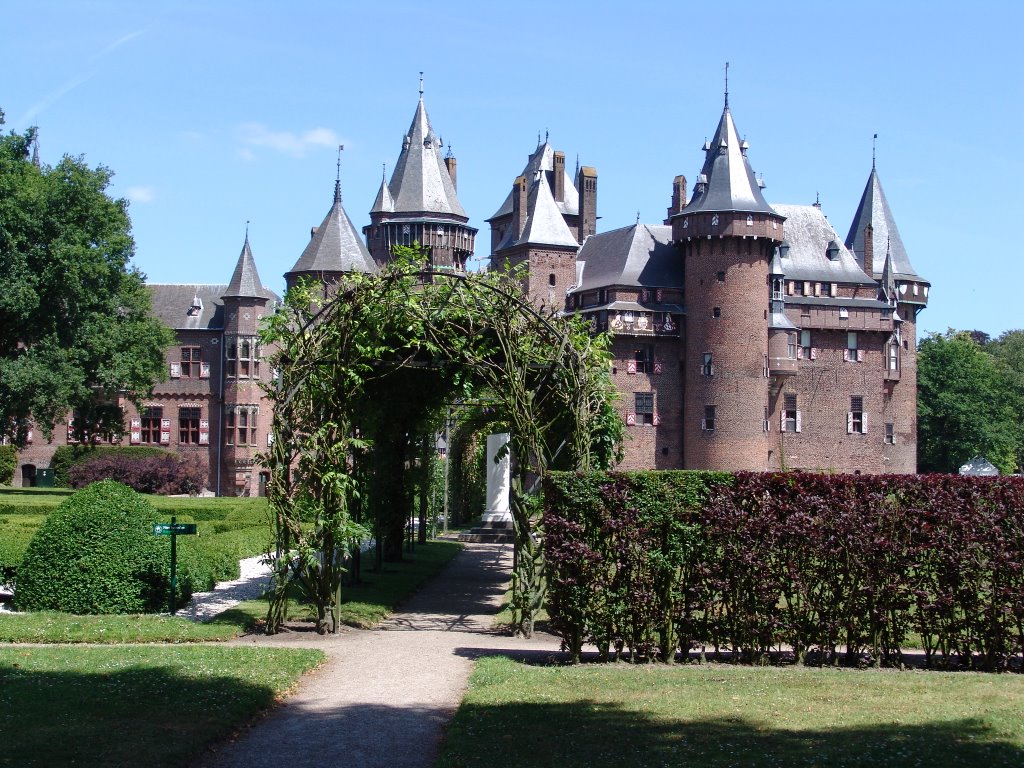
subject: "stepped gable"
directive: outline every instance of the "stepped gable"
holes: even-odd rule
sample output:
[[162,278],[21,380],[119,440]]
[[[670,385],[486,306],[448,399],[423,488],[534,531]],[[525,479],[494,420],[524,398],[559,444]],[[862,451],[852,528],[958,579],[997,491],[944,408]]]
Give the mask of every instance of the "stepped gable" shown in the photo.
[[[529,156],[527,163],[520,175],[528,179],[535,179],[539,171],[543,172],[547,180],[549,188],[553,188],[555,184],[554,150],[546,140]],[[563,177],[564,193],[562,201],[555,201],[560,213],[564,215],[579,215],[579,193],[567,171],[562,168],[561,173]],[[513,194],[511,190],[502,205],[487,221],[511,214],[514,208]]]
[[573,293],[609,286],[635,286],[649,288],[682,287],[684,282],[683,265],[673,244],[671,225],[637,224],[588,237],[577,258],[581,273],[579,282]]
[[397,214],[444,215],[459,217],[465,222],[468,218],[457,196],[454,183],[441,155],[441,145],[430,124],[421,91],[416,110],[388,188],[393,201],[393,212]]
[[694,195],[682,213],[739,211],[773,213],[772,209],[764,199],[759,182],[755,178],[746,156],[748,142],[740,140],[727,101],[713,139],[704,146],[705,162],[695,185]]
[[865,256],[865,230],[868,225],[872,226],[873,235],[872,240],[874,261],[872,278],[878,279],[881,275],[880,267],[884,253],[891,254],[893,274],[895,279],[923,282],[911,264],[880,182],[874,163],[846,240],[846,246],[855,253],[858,262],[863,268]]
[[231,279],[222,298],[242,298],[277,299],[277,295],[266,289],[261,282],[249,244],[248,235],[247,234],[238,260]]
[[311,239],[294,266],[285,276],[290,286],[297,276],[310,275],[338,274],[352,272],[377,272],[377,267],[367,248],[343,207],[339,181],[335,181],[334,202],[320,226],[313,230]]
[[774,205],[775,212],[786,218],[785,229],[785,241],[780,251],[784,255],[781,264],[787,279],[842,283],[860,285],[874,285],[875,281],[863,271],[853,252],[841,243],[839,236],[819,207],[812,205]]

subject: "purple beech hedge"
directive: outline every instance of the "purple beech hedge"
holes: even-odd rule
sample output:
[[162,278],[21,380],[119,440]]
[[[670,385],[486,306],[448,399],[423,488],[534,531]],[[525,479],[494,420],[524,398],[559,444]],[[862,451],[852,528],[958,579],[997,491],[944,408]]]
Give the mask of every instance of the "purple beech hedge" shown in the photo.
[[755,663],[784,648],[800,663],[899,665],[909,639],[921,645],[927,666],[1020,671],[1019,657],[1024,649],[1024,477],[970,478],[948,475],[833,475],[794,473],[676,472],[549,474],[544,485],[544,542],[549,582],[547,605],[553,628],[576,660],[584,643],[595,643],[603,660],[628,652],[631,659],[672,661],[680,651],[728,652],[733,660]]

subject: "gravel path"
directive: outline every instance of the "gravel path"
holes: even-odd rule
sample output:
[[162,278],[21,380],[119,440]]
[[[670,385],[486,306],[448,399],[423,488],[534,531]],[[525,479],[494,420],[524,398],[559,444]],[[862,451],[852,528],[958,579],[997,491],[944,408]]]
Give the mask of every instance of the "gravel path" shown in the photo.
[[271,566],[262,563],[266,555],[240,560],[240,578],[234,581],[218,583],[212,591],[193,594],[189,604],[176,612],[177,616],[197,620],[205,620],[233,607],[241,601],[259,599],[270,584]]
[[445,727],[462,698],[474,658],[498,653],[533,660],[560,656],[556,637],[540,634],[528,640],[508,637],[493,630],[490,625],[506,588],[511,560],[511,545],[468,544],[445,569],[390,618],[373,630],[348,629],[337,635],[321,636],[309,631],[291,631],[272,636],[253,635],[234,640],[231,644],[321,648],[329,661],[303,680],[298,690],[279,707],[228,743],[217,745],[196,764],[196,768],[255,768],[284,765],[295,768],[341,764],[349,768],[426,768],[433,764]]

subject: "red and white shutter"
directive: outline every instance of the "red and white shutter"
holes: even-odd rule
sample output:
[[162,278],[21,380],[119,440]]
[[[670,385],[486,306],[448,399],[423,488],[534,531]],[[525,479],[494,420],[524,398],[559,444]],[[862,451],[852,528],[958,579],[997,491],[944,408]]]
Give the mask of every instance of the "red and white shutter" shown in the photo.
[[780,414],[780,430],[783,432],[787,432],[786,417],[786,411],[782,410]]
[[662,375],[663,371],[663,363],[660,361],[655,361],[653,365],[653,370],[654,374],[658,375]]
[[848,415],[847,430],[848,434],[853,434],[853,413],[848,411]]
[[864,360],[864,350],[862,349],[858,349],[857,352],[856,356],[857,362],[863,362]]
[[796,412],[796,419],[795,432],[800,433],[802,430],[802,413],[799,409]]
[[172,379],[181,378],[181,362],[170,362],[170,376]]
[[850,352],[852,352],[848,349],[844,349],[843,357],[844,361],[849,362],[850,360]]
[[861,430],[862,434],[867,434],[868,430],[868,414],[865,412],[861,414]]
[[160,441],[162,445],[169,445],[171,438],[171,419],[161,419],[161,437]]
[[210,362],[200,362],[200,378],[210,378]]
[[130,421],[130,444],[137,444],[141,443],[141,419],[137,418],[132,418]]
[[654,426],[659,426],[661,422],[660,417],[660,416],[656,411],[653,415],[653,417],[652,422]]
[[627,363],[626,369],[627,374],[631,375],[635,375],[637,372],[637,365],[636,360],[628,360]]
[[812,360],[816,360],[817,358],[817,348],[811,347],[810,350],[810,359]]
[[636,422],[636,413],[629,413],[626,417],[626,426],[635,426]]
[[199,425],[199,445],[209,445],[209,420],[200,420]]

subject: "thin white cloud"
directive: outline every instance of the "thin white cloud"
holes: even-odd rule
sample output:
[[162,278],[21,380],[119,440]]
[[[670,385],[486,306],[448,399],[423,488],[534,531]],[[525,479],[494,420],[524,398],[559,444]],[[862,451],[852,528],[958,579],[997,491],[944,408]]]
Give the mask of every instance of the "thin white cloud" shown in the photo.
[[[27,111],[21,116],[16,125],[26,126],[32,123],[39,114],[70,92],[94,77],[96,73],[94,71],[80,74],[66,82],[29,107]],[[139,29],[126,34],[106,46],[97,53],[90,57],[89,61],[94,62],[106,56],[116,49],[144,34],[148,29]]]
[[333,130],[325,128],[314,128],[298,133],[287,131],[275,131],[260,123],[246,123],[239,126],[239,133],[242,144],[239,155],[245,159],[253,159],[252,148],[264,148],[298,158],[303,157],[310,149],[320,147],[335,147],[343,143]]
[[155,189],[150,186],[133,186],[126,189],[126,196],[132,203],[151,203],[156,197]]

